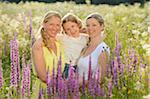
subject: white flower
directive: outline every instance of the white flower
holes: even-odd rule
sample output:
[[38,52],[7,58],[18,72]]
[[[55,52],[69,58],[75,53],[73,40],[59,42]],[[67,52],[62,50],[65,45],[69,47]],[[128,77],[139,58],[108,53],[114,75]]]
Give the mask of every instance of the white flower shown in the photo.
[[149,33],[145,31],[142,33],[142,37],[146,37],[148,34]]
[[148,28],[148,33],[150,33],[150,25]]
[[144,85],[138,81],[137,81],[135,85],[135,89],[134,87],[135,90],[140,90],[144,88]]
[[132,33],[138,35],[141,33],[137,30],[132,30]]
[[12,19],[10,22],[10,26],[15,29],[19,26],[20,22],[16,21],[18,20]]
[[142,97],[145,99],[150,99],[150,94]]

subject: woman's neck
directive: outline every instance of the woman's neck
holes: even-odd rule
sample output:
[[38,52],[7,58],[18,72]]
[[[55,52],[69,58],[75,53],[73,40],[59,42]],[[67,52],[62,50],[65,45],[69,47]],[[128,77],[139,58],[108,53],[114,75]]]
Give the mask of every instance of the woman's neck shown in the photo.
[[97,35],[93,37],[90,38],[90,43],[89,41],[90,46],[92,44],[98,44],[102,41],[101,34],[100,34],[98,35]]
[[57,41],[56,38],[50,38],[48,39],[52,42],[56,42]]

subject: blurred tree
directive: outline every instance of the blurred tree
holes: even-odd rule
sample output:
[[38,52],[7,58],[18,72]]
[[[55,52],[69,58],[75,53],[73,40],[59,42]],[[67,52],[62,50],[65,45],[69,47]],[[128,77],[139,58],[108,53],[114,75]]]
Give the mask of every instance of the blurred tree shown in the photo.
[[86,4],[86,0],[75,0],[75,3],[78,4]]

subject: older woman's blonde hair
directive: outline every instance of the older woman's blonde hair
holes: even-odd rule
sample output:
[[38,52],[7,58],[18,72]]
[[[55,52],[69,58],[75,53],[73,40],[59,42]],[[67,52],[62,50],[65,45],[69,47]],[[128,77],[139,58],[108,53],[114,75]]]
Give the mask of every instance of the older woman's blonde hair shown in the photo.
[[[41,24],[47,23],[49,19],[55,16],[56,17],[60,18],[61,19],[62,18],[60,14],[61,13],[59,13],[55,11],[50,11],[46,13],[43,19]],[[43,26],[41,26],[38,31],[38,34],[40,34],[42,38],[44,45],[50,50],[51,49],[48,45],[48,39],[49,39],[47,34],[45,32]]]

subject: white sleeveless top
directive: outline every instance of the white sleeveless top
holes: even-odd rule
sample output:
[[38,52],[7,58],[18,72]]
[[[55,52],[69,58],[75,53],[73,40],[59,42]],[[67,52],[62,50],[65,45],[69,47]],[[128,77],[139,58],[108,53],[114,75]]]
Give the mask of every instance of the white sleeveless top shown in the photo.
[[78,72],[81,77],[82,77],[84,72],[85,76],[85,80],[89,79],[88,78],[89,64],[90,55],[91,55],[91,69],[93,74],[95,74],[97,71],[99,67],[98,60],[99,56],[102,52],[102,51],[106,50],[108,53],[109,55],[110,53],[110,51],[108,46],[103,42],[99,44],[94,51],[89,55],[84,57],[82,56],[80,57],[77,63],[78,68]]
[[65,34],[59,34],[57,35],[57,39],[59,39],[62,43],[63,48],[64,46],[65,61],[66,63],[70,63],[71,60],[72,65],[77,65],[75,64],[80,55],[80,54],[82,50],[86,45],[88,40],[88,35],[81,33],[80,32],[80,36],[76,38],[69,36]]

